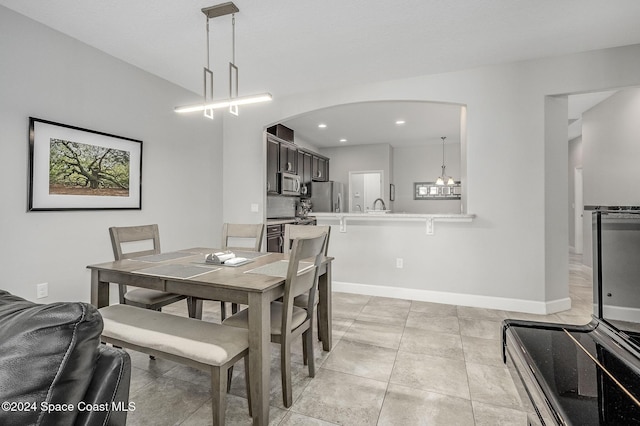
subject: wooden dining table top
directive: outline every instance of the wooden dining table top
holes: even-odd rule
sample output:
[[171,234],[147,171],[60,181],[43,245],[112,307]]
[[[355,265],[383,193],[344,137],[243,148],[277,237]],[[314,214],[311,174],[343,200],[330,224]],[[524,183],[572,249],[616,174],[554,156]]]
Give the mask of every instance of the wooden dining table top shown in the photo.
[[[241,288],[246,291],[253,292],[262,292],[270,290],[282,284],[286,277],[248,272],[275,262],[288,260],[288,254],[266,252],[254,253],[255,257],[248,263],[237,266],[231,266],[208,264],[203,260],[207,254],[223,251],[216,248],[196,247],[162,254],[185,254],[182,257],[151,261],[144,260],[158,255],[145,256],[137,258],[106,262],[87,266],[87,268],[128,274],[143,277],[153,276],[159,279],[188,282],[200,284],[214,284],[219,287],[227,287],[231,289]],[[145,274],[144,270],[167,264],[173,265],[194,266],[202,269],[201,274],[184,278],[177,276],[159,274],[151,272]],[[322,263],[330,261],[334,258],[326,257]],[[234,251],[241,257],[244,252],[240,251]]]

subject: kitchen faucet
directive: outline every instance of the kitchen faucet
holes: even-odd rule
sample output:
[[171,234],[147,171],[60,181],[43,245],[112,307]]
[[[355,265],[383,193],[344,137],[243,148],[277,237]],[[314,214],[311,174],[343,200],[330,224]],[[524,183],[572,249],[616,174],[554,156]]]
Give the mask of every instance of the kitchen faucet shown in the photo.
[[379,200],[381,202],[382,206],[382,210],[386,210],[386,206],[383,199],[381,198],[377,198],[373,203],[373,210],[376,210],[376,204]]

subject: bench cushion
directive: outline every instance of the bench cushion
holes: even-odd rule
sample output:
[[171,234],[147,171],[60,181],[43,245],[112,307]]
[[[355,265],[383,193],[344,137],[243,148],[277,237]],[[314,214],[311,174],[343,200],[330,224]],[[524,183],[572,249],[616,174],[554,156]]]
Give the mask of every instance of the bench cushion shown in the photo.
[[166,353],[194,360],[207,365],[219,366],[248,349],[248,330],[236,328],[190,318],[183,317],[127,305],[120,304],[99,308],[104,324],[103,336]]

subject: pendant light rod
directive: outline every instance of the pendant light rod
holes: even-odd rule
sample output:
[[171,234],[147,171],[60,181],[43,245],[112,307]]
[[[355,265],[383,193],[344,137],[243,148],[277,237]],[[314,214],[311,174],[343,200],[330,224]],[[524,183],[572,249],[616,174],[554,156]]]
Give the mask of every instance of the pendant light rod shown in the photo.
[[[232,60],[229,64],[229,99],[233,99],[238,97],[239,73],[238,68],[235,63],[235,12],[232,15]],[[229,107],[229,112],[234,115],[238,116],[238,104],[231,104]],[[235,81],[235,95],[233,90],[234,86]]]
[[445,175],[445,167],[446,169],[445,162],[445,141],[446,137],[441,137],[442,141],[442,176],[444,179]]

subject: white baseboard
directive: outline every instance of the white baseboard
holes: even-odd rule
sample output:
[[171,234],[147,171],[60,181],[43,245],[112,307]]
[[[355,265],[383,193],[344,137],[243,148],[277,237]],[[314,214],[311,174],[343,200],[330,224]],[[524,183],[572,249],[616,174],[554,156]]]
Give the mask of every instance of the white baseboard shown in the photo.
[[539,302],[527,300],[487,296],[414,289],[333,281],[332,286],[333,291],[374,296],[413,300],[473,307],[537,314],[549,314],[571,309],[571,302],[569,298],[564,298],[546,302]]
[[636,323],[640,322],[640,309],[636,308],[605,305],[603,308],[603,314],[604,318],[614,320]]

